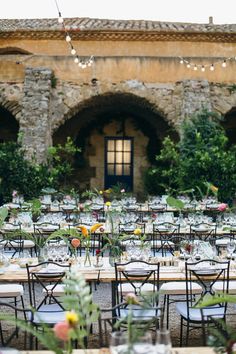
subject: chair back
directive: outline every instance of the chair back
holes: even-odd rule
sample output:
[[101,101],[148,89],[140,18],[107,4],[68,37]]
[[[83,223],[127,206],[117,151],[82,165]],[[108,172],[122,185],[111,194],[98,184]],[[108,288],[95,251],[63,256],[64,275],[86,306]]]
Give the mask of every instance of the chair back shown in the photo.
[[216,230],[216,225],[212,225],[208,223],[197,223],[199,224],[190,225],[190,234],[192,239],[194,240],[209,241],[212,245],[215,244]]
[[[56,288],[62,281],[66,273],[70,269],[70,265],[60,264],[52,261],[48,261],[32,265],[26,264],[27,274],[28,278],[29,298],[31,306],[38,311],[42,306],[48,302],[51,303],[52,301],[59,305],[62,309],[63,308],[58,299],[54,294],[54,290],[56,290]],[[35,293],[37,288],[37,294]],[[39,291],[39,290],[41,290],[41,295]]]
[[174,254],[175,249],[175,245],[174,241],[175,241],[180,232],[180,225],[168,222],[162,222],[164,223],[157,224],[153,224],[153,247],[154,253],[159,252],[161,252],[162,256],[166,256],[169,253]]
[[[210,259],[206,259],[195,262],[185,262],[186,288],[186,292],[187,312],[188,318],[190,309],[195,307],[200,304],[206,295],[214,295],[214,285],[218,282],[222,282],[222,287],[221,294],[228,293],[229,285],[229,271],[230,261],[218,261]],[[194,291],[194,283],[197,282],[202,288],[202,292],[198,297]],[[225,315],[227,304],[222,304],[218,307],[224,308],[223,312]]]
[[[141,299],[147,294],[153,295],[153,305],[158,306],[158,297],[155,296],[159,290],[159,277],[160,263],[151,263],[144,261],[130,261],[125,263],[115,263],[115,269],[116,283],[115,287],[116,291],[116,296],[115,303],[117,304],[123,302],[128,292],[133,293]],[[127,285],[129,290],[127,292]]]

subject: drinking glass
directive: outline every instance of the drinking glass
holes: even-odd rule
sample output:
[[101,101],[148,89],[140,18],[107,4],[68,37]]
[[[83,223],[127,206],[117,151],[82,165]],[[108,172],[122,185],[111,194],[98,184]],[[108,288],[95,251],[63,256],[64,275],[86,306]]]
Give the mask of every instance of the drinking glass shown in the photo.
[[171,350],[172,346],[171,341],[170,334],[169,330],[165,329],[161,329],[157,331],[156,348],[156,353],[159,354],[171,354]]
[[232,255],[235,249],[235,244],[234,240],[230,240],[227,244],[227,249],[228,253],[230,256],[231,258],[232,256]]
[[118,332],[120,331],[111,333],[110,343],[110,347],[111,354],[123,354],[127,353],[128,349],[128,337],[126,332]]
[[135,354],[155,354],[156,352],[156,347],[153,345],[151,333],[149,332],[147,332],[143,335],[138,337],[135,341],[132,347],[132,352]]

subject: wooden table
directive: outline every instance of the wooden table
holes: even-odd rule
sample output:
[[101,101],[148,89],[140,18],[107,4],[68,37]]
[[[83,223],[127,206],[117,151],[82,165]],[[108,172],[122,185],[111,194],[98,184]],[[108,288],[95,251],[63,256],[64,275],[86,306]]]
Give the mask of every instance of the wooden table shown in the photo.
[[[212,348],[204,347],[190,347],[186,348],[173,348],[171,354],[213,354],[215,353],[213,349]],[[85,350],[75,350],[74,349],[73,354],[110,354],[110,352],[108,348],[103,348],[99,349],[88,349],[84,351]],[[41,351],[21,351],[22,354],[52,354],[52,352],[50,351],[43,351],[39,350]]]

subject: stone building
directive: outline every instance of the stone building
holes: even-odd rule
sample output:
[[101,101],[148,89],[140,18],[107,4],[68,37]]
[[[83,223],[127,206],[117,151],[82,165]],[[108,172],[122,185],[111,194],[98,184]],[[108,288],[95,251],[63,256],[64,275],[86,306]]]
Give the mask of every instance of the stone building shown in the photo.
[[[47,155],[47,149],[50,145],[64,142],[67,136],[71,136],[78,146],[82,146],[82,154],[75,160],[76,170],[74,180],[81,188],[90,187],[104,188],[119,182],[127,184],[137,193],[143,190],[143,174],[160,148],[163,138],[168,134],[178,139],[181,122],[203,108],[219,112],[225,117],[223,124],[231,142],[236,142],[236,25],[193,24],[185,23],[170,23],[147,21],[124,21],[81,18],[65,19],[65,27],[72,39],[74,48],[82,59],[94,54],[95,61],[93,65],[83,70],[75,64],[65,39],[65,28],[55,19],[25,20],[0,20],[0,141],[15,140],[20,131],[29,159],[33,154],[39,162],[45,162]],[[223,69],[221,65],[226,58],[227,66]],[[185,62],[190,62],[192,67],[188,69]],[[184,64],[180,64],[180,58],[184,58]],[[213,62],[215,70],[209,70]],[[195,63],[198,70],[192,70]]]

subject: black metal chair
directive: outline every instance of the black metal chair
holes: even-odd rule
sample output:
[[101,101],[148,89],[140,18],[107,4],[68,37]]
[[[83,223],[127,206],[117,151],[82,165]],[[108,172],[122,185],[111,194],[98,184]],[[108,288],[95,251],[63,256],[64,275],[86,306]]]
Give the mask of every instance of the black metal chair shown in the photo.
[[214,244],[215,243],[217,226],[206,223],[197,223],[199,224],[190,225],[190,234],[192,239],[195,240],[208,241],[212,244]]
[[[1,346],[4,347],[8,347],[11,343],[15,336],[17,339],[19,336],[19,330],[20,332],[19,324],[17,324],[15,316],[11,316],[11,310],[13,314],[17,313],[20,315],[18,321],[22,321],[26,323],[32,321],[33,315],[32,311],[29,309],[19,308],[8,303],[2,302],[0,302],[0,334]],[[24,349],[28,348],[27,347],[27,334],[24,330]],[[14,324],[14,328],[10,328],[9,324]],[[5,322],[7,325],[7,332],[5,329]],[[25,319],[28,318],[28,320]]]
[[153,224],[153,252],[154,256],[159,253],[163,256],[172,255],[174,255],[174,252],[176,247],[175,243],[177,240],[177,236],[179,236],[180,230],[180,225],[167,222],[162,222],[164,223],[157,224]]
[[[196,306],[199,306],[206,295],[211,295],[215,294],[214,286],[220,281],[223,283],[221,294],[228,293],[229,281],[229,268],[230,262],[228,261],[221,262],[210,259],[205,260],[201,260],[197,262],[185,262],[186,288],[186,301],[177,303],[176,305],[176,309],[181,318],[180,337],[180,347],[183,343],[183,328],[186,327],[186,346],[188,344],[190,328],[202,328],[202,321],[208,321],[209,316],[213,316],[217,318],[225,319],[227,304],[223,303],[216,306],[208,306],[201,309]],[[197,283],[202,287],[202,292],[197,297],[192,284]]]

